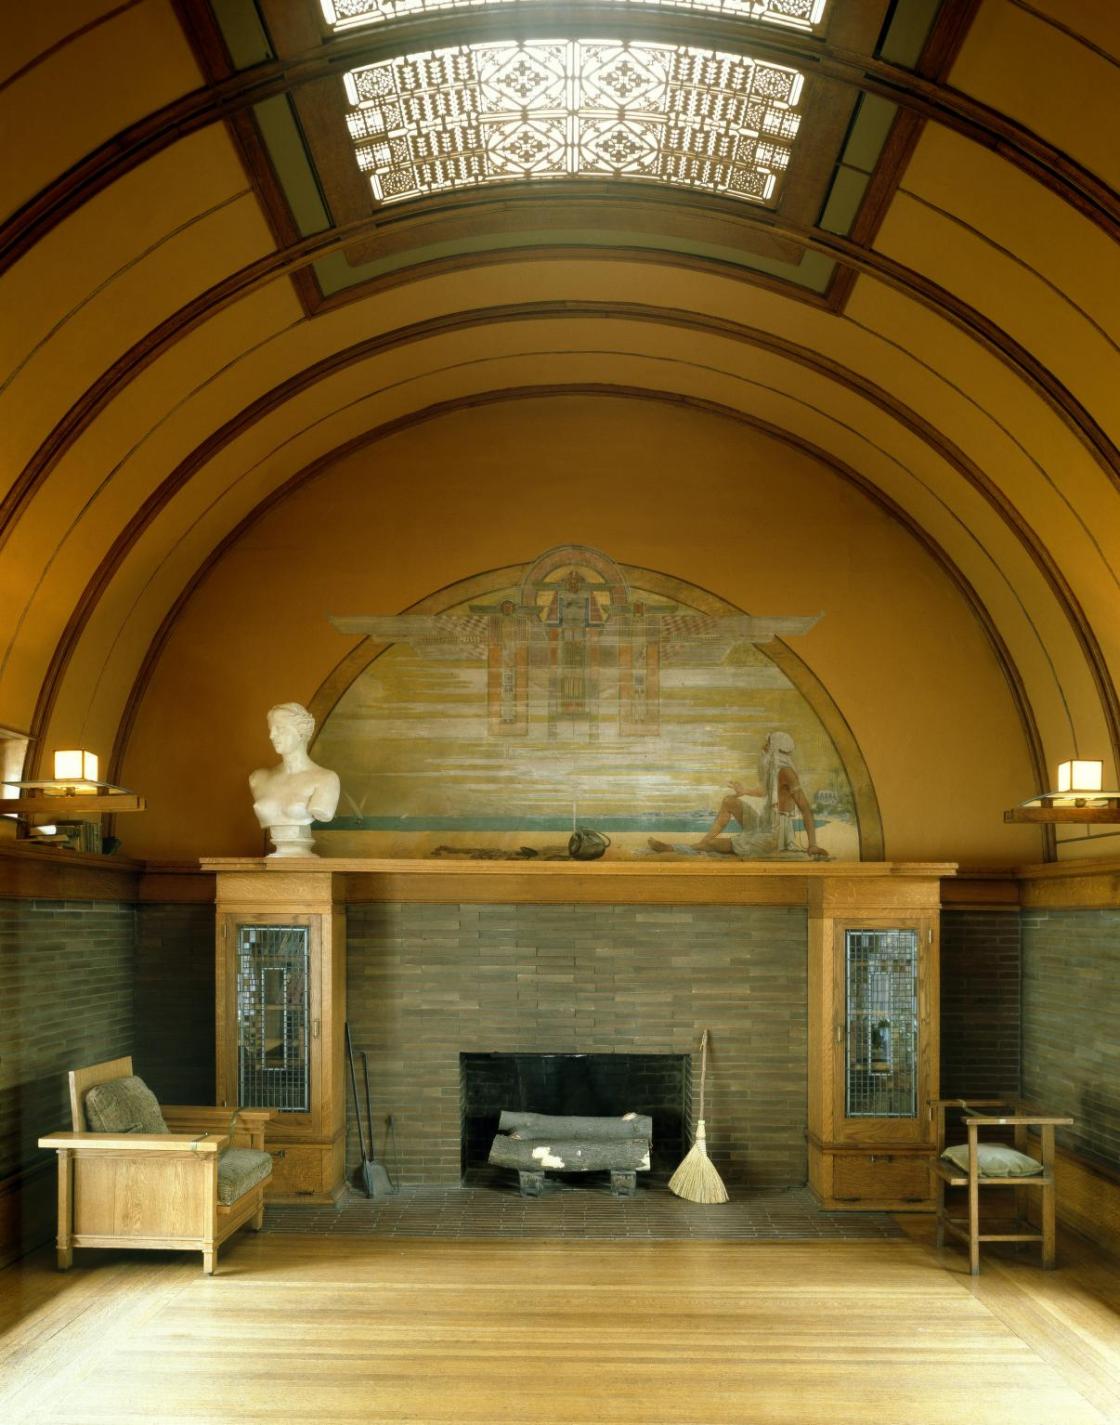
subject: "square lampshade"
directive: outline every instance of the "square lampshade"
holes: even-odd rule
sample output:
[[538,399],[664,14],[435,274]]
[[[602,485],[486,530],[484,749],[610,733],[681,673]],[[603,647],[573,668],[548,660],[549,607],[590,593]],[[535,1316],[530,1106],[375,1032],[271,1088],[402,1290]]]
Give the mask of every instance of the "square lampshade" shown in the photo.
[[1057,791],[1065,793],[1100,793],[1103,785],[1103,764],[1102,760],[1084,759],[1075,759],[1059,764],[1058,769]]
[[98,781],[99,760],[96,754],[80,749],[56,750],[54,754],[54,780],[64,783],[81,780],[94,782]]

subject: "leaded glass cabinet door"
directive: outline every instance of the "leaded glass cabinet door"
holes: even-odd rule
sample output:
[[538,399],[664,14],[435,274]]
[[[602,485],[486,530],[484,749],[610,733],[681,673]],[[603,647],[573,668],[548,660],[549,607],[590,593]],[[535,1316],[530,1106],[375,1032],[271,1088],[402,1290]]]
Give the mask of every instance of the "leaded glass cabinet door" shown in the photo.
[[225,1024],[218,1034],[219,1096],[225,1104],[270,1109],[273,1115],[266,1133],[267,1143],[304,1140],[318,1126],[322,1101],[321,1044],[322,993],[320,955],[321,935],[320,916],[243,914],[222,916],[219,932],[223,971],[218,992]]
[[838,1051],[835,1063],[836,1115],[841,1137],[851,1141],[895,1141],[925,1137],[931,1086],[929,1082],[928,923],[916,920],[910,922],[849,924],[837,928],[836,1038]]
[[309,1113],[311,1106],[311,933],[309,925],[242,925],[236,927],[237,1102],[247,1108],[268,1108],[277,1113]]

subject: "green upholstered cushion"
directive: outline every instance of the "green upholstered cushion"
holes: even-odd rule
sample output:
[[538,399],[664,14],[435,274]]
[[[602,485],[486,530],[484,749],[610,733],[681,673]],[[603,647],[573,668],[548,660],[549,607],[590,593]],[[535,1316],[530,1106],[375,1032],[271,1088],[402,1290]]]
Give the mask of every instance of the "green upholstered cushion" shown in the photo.
[[218,1183],[218,1200],[224,1205],[230,1205],[271,1174],[273,1165],[270,1153],[254,1149],[227,1149],[219,1154]]
[[[1036,1175],[1042,1172],[1044,1166],[1037,1160],[1002,1144],[978,1144],[977,1152],[978,1164],[978,1175],[982,1177],[1011,1177]],[[946,1149],[941,1156],[950,1161],[966,1175],[969,1170],[969,1151],[966,1143]]]
[[165,1133],[169,1131],[161,1113],[157,1099],[140,1078],[129,1076],[97,1085],[86,1092],[84,1104],[89,1131],[120,1134],[127,1133]]

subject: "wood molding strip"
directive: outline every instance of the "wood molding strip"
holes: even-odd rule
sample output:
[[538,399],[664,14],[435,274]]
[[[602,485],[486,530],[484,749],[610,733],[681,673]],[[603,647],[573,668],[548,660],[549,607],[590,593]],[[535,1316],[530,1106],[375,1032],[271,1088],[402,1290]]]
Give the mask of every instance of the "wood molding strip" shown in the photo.
[[[1114,236],[1120,232],[1120,198],[1096,175],[1020,124],[970,96],[921,75],[793,32],[760,36],[755,28],[714,16],[620,13],[575,3],[549,29],[559,34],[607,29],[619,35],[637,33],[695,47],[702,40],[717,48],[798,65],[802,70],[882,96],[926,119],[931,119],[1000,154]],[[384,25],[379,32],[337,37],[300,56],[257,65],[184,95],[120,131],[46,186],[0,226],[0,274],[63,219],[119,177],[178,140],[264,100],[318,79],[339,75],[355,65],[444,44],[460,44],[508,34],[518,17],[481,11],[413,17]]]
[[[179,340],[217,312],[279,278],[290,274],[366,235],[377,225],[374,219],[367,219],[309,237],[257,260],[224,279],[169,316],[101,374],[51,431],[0,502],[0,549],[32,495],[83,430],[126,384]],[[1092,416],[1047,368],[990,320],[934,282],[893,259],[817,229],[782,223],[774,215],[760,212],[743,217],[748,224],[768,228],[847,264],[939,313],[1005,363],[1041,395],[1098,460],[1116,486],[1120,489],[1120,453]],[[599,249],[542,247],[471,254],[467,257],[421,264],[368,287],[367,294],[431,275],[490,262],[550,260],[599,254]],[[612,248],[608,254],[612,260],[643,260],[670,266],[679,265],[672,255]],[[684,265],[745,279],[744,270],[693,259]],[[515,200],[508,194],[501,201],[508,204]]]
[[[601,394],[665,401],[718,415],[762,432],[819,460],[905,528],[945,573],[971,609],[987,639],[1008,686],[1038,784],[1043,786],[1046,764],[1041,738],[1018,666],[978,592],[941,545],[900,506],[861,473],[808,440],[742,411],[693,398],[615,388],[564,387],[555,389],[527,388],[519,392],[492,393],[488,399],[463,398],[397,419],[343,443],[294,474],[234,527],[211,551],[169,609],[147,649],[124,705],[110,758],[110,776],[117,776],[124,760],[142,700],[174,624],[193,593],[225,554],[257,519],[307,481],[338,460],[407,429],[457,410],[512,399],[538,398],[543,395]],[[1049,860],[1054,854],[1052,828],[1043,828],[1042,856]]]
[[92,611],[134,542],[183,485],[210,459],[251,425],[315,383],[369,357],[434,336],[504,321],[538,320],[545,317],[611,317],[670,325],[682,329],[714,334],[778,354],[831,379],[877,406],[929,445],[979,493],[1025,547],[1065,615],[1093,677],[1115,753],[1120,761],[1120,702],[1102,650],[1069,583],[1044,544],[1000,490],[975,463],[925,419],[873,383],[812,350],[756,328],[676,310],[623,304],[573,303],[517,304],[426,321],[369,339],[324,358],[265,393],[204,440],[144,502],[114,542],[83,591],[54,650],[40,690],[31,724],[31,734],[40,740],[48,724],[69,661]]

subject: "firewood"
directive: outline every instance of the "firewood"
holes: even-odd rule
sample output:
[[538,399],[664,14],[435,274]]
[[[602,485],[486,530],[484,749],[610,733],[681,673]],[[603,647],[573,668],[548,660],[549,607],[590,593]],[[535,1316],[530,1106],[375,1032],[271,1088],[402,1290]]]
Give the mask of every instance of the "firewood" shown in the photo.
[[652,1120],[648,1115],[631,1114],[621,1117],[600,1117],[554,1116],[528,1112],[504,1110],[501,1114],[499,1126],[503,1132],[513,1130],[518,1137],[531,1136],[552,1137],[569,1141],[586,1140],[609,1141],[652,1138]]
[[547,1140],[517,1140],[500,1134],[495,1137],[489,1156],[490,1164],[521,1170],[593,1171],[606,1169],[621,1170],[647,1170],[650,1164],[648,1140],[627,1139],[610,1142]]

